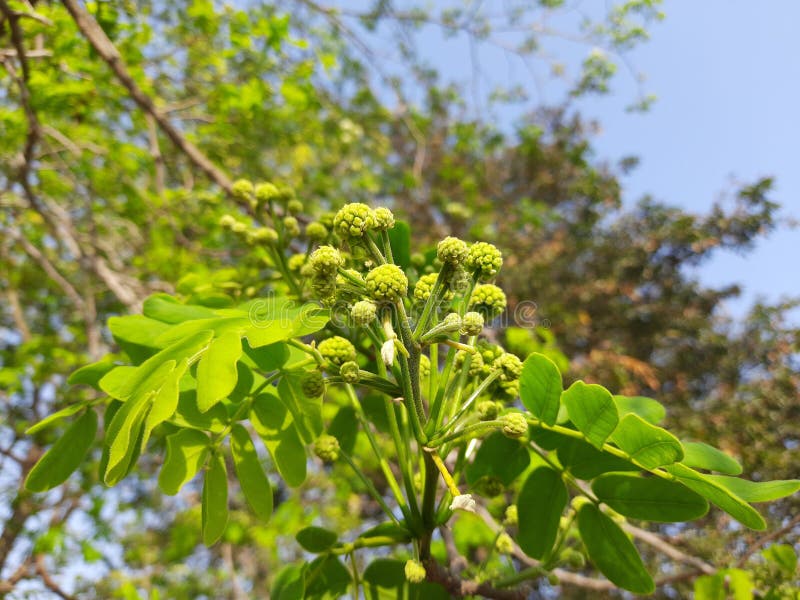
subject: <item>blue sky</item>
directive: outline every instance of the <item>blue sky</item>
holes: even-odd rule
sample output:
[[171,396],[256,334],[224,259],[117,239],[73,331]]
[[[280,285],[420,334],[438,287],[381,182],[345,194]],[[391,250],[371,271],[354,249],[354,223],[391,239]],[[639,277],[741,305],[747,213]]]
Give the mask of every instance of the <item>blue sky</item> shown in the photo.
[[[610,96],[581,101],[578,106],[583,115],[598,119],[602,129],[593,141],[598,159],[612,162],[633,154],[641,159],[639,167],[623,179],[626,202],[634,202],[648,192],[661,200],[703,213],[724,192],[733,189],[732,181],[748,182],[765,175],[776,176],[775,199],[782,203],[784,217],[800,219],[800,36],[795,32],[800,19],[800,2],[789,0],[754,2],[750,0],[705,0],[701,2],[667,0],[663,6],[667,19],[651,28],[652,39],[626,55],[629,61],[646,76],[645,89],[659,96],[647,114],[629,114],[624,108],[636,98],[637,80],[623,68],[613,82]],[[728,303],[725,310],[737,317],[758,297],[774,301],[788,295],[800,295],[800,230],[783,229],[771,235],[745,256],[722,252],[696,272],[699,278],[710,285],[743,284],[743,298]],[[547,78],[548,66],[541,64],[539,86],[521,64],[515,66],[502,51],[485,47],[480,56],[484,93],[489,89],[492,78],[507,84],[509,79],[530,89],[533,102],[555,103],[562,97],[563,87]],[[463,40],[444,40],[432,30],[422,37],[422,51],[429,53],[431,62],[471,89],[471,67],[467,58],[469,49]],[[553,41],[551,48],[558,58],[576,66],[588,52],[589,46],[567,41]],[[579,3],[583,11],[605,6],[596,0]],[[510,107],[497,117],[502,121],[513,120],[516,111]]]

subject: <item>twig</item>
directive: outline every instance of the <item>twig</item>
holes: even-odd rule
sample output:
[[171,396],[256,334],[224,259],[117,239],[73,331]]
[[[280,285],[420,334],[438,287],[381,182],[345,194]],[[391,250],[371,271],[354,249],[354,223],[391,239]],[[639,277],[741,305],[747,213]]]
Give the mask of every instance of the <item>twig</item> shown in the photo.
[[751,555],[766,544],[778,539],[800,524],[800,514],[798,514],[783,527],[777,530],[768,533],[758,538],[748,546],[744,553],[737,562],[738,567],[743,567]]

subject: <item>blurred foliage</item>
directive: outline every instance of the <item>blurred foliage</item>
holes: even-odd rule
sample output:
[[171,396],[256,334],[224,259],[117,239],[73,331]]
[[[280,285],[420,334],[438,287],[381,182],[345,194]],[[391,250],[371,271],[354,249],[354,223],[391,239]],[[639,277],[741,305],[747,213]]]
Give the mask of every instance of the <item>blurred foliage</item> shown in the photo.
[[[181,132],[229,174],[284,182],[301,189],[308,212],[320,214],[347,201],[383,197],[432,243],[446,233],[496,242],[509,257],[501,280],[525,330],[508,329],[505,344],[522,355],[534,349],[548,355],[576,379],[591,372],[598,382],[628,395],[654,395],[670,407],[671,426],[687,438],[702,438],[725,448],[763,479],[796,476],[792,453],[800,442],[798,355],[800,332],[789,316],[797,303],[755,306],[743,323],[730,322],[721,315],[721,303],[738,288],[711,289],[695,279],[691,269],[721,250],[745,251],[780,223],[769,178],[744,185],[706,214],[693,214],[649,198],[630,208],[622,207],[619,174],[636,161],[613,168],[600,164],[591,149],[591,127],[568,110],[539,110],[505,134],[481,119],[466,118],[462,90],[439,76],[415,50],[414,36],[432,25],[481,43],[501,28],[464,9],[396,11],[385,1],[354,15],[306,1],[225,6],[202,0],[157,2],[88,2],[87,8],[113,42],[134,79]],[[50,430],[25,439],[21,432],[52,410],[87,398],[87,389],[65,386],[65,375],[112,346],[105,318],[136,308],[148,292],[176,289],[187,297],[222,290],[237,297],[251,296],[276,275],[250,254],[246,242],[217,225],[233,206],[139,109],[58,3],[2,1],[0,127],[0,291],[3,296],[0,330],[0,510],[0,595],[17,585],[49,589],[48,577],[80,566],[103,577],[76,581],[80,598],[186,598],[231,595],[238,584],[257,595],[296,548],[286,534],[316,520],[348,526],[374,518],[376,507],[355,502],[345,515],[315,494],[304,504],[290,501],[279,487],[272,524],[255,527],[246,511],[234,511],[230,539],[213,550],[197,549],[198,521],[189,496],[167,499],[154,492],[154,464],[143,461],[140,478],[109,492],[88,466],[60,490],[39,498],[20,491],[20,482],[54,436]],[[568,87],[578,93],[606,92],[615,69],[608,56],[647,38],[646,24],[660,17],[657,2],[631,1],[580,27],[589,51]],[[665,533],[716,564],[730,567],[747,550],[724,519],[714,535],[670,531]],[[541,24],[563,3],[541,1],[525,13],[526,3],[514,3],[507,17]],[[779,526],[798,510],[796,498],[771,507],[771,526]],[[546,30],[528,39],[515,40],[525,61],[538,56]],[[369,47],[388,32],[399,57],[389,61]],[[756,580],[790,586],[756,559]],[[312,473],[307,489],[324,489],[325,473]],[[498,93],[497,98],[522,100],[513,88]]]

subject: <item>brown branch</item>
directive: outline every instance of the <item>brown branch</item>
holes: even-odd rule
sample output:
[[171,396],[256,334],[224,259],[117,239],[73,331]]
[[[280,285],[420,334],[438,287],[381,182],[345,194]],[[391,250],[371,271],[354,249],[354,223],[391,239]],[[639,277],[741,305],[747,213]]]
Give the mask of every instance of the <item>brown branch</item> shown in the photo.
[[623,528],[637,539],[649,545],[675,561],[683,563],[693,567],[698,571],[705,574],[711,574],[715,573],[717,569],[712,565],[699,558],[690,555],[682,551],[653,533],[624,522]]
[[119,81],[126,89],[131,97],[142,110],[153,118],[164,133],[191,161],[213,181],[228,193],[232,192],[232,183],[228,176],[219,169],[166,118],[156,108],[153,101],[137,84],[129,72],[118,50],[95,20],[77,0],[61,0],[83,35],[102,59],[107,63]]
[[527,592],[521,588],[508,590],[495,588],[487,582],[480,583],[462,579],[441,566],[434,559],[430,559],[424,563],[428,581],[437,583],[445,588],[452,598],[461,598],[475,596],[499,600],[524,600],[527,596]]
[[45,561],[45,557],[42,553],[35,556],[35,569],[37,573],[46,587],[55,594],[64,600],[76,600],[75,596],[73,596],[65,592],[50,575],[46,568]]
[[770,532],[758,538],[748,546],[745,552],[736,563],[738,567],[744,566],[751,555],[766,544],[776,540],[788,533],[795,527],[800,525],[800,513],[793,518],[784,526],[772,532]]
[[9,307],[16,327],[24,343],[31,339],[31,332],[26,320],[23,308],[20,303],[18,292],[15,288],[11,287],[5,291]]

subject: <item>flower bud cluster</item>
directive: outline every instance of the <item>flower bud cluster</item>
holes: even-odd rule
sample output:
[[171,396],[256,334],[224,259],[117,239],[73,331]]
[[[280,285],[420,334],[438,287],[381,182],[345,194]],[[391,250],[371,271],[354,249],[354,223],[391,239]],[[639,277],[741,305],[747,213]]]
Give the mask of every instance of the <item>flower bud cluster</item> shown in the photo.
[[332,463],[338,460],[340,453],[340,446],[337,438],[328,434],[321,434],[314,443],[314,454],[326,463]]
[[334,336],[321,341],[317,349],[325,360],[337,366],[343,365],[344,363],[356,360],[357,356],[355,348],[350,341],[340,336]]
[[408,280],[405,274],[400,267],[392,264],[385,264],[374,268],[366,275],[366,290],[368,295],[374,300],[378,302],[395,302],[401,299],[407,295],[408,287]]

